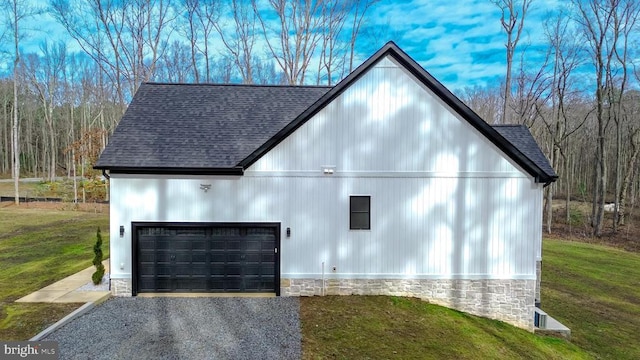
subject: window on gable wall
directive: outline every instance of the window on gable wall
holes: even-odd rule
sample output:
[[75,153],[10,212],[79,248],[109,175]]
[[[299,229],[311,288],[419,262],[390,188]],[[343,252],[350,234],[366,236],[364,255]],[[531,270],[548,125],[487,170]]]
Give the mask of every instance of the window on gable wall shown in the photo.
[[350,230],[370,230],[370,196],[350,196]]

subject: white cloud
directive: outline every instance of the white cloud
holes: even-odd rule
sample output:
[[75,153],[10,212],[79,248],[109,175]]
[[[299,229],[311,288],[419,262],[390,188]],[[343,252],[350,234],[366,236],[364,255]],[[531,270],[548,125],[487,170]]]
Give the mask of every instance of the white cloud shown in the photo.
[[[373,26],[383,27],[388,26],[387,33],[397,35],[393,40],[411,56],[449,88],[458,89],[475,85],[485,85],[504,75],[505,67],[505,36],[500,23],[501,11],[488,0],[414,0],[409,2],[396,1],[380,4],[372,15]],[[525,21],[525,32],[520,44],[529,44],[532,48],[543,42],[542,24],[549,11],[555,10],[561,4],[559,0],[539,0],[532,3]]]

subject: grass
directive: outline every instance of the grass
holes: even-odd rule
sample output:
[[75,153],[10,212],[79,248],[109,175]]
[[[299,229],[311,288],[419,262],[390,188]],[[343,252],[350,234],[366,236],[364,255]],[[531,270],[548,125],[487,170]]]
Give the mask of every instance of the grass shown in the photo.
[[479,359],[496,358],[541,359],[640,359],[640,254],[599,245],[545,238],[543,246],[542,304],[545,311],[572,329],[572,342],[556,338],[535,335],[503,323],[477,317],[409,298],[355,296],[301,298],[301,311],[303,338],[303,357],[307,359],[393,358],[412,359]]
[[418,299],[380,296],[329,296],[301,298],[301,310],[303,341],[303,359],[384,359],[388,358],[407,359],[579,359],[591,358],[588,354],[576,346],[562,339],[536,335],[502,322],[482,318],[428,303]]
[[600,245],[564,241],[555,239],[544,239],[543,249],[542,305],[547,312],[572,329],[572,342],[600,358],[609,359],[640,359],[640,254]]
[[[20,196],[36,196],[40,183],[36,182],[20,182],[19,187]],[[0,182],[0,196],[14,196],[14,182],[8,182],[2,181],[4,182]]]
[[96,229],[100,227],[103,232],[103,250],[108,257],[108,214],[73,211],[47,210],[28,208],[17,208],[12,206],[0,208],[0,340],[23,340],[28,339],[82,304],[30,304],[13,302],[17,299],[74,273],[91,266],[93,255],[92,247],[95,242]]

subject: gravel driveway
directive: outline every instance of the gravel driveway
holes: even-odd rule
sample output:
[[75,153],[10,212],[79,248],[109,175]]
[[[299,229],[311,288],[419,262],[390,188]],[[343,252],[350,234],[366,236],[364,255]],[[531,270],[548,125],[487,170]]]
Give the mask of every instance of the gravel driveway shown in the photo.
[[80,317],[75,319],[43,339],[58,341],[62,359],[299,359],[301,355],[301,339],[299,315],[299,299],[294,297],[250,298],[133,298],[113,298]]

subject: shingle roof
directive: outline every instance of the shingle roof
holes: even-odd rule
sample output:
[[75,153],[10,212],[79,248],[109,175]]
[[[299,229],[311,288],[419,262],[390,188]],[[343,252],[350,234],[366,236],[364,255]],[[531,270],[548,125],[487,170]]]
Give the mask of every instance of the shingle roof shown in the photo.
[[172,84],[144,83],[138,90],[97,163],[95,168],[144,169],[164,168],[183,169],[214,169],[233,168],[315,102],[331,88],[326,87],[187,84]]
[[556,173],[543,153],[527,127],[523,125],[493,125],[492,127],[506,139],[510,142],[525,156],[531,160],[550,177],[557,177]]
[[145,83],[139,89],[94,168],[114,171],[138,173],[223,174],[241,174],[245,169],[287,137],[343,92],[369,69],[387,55],[391,56],[437,96],[531,175],[540,183],[554,182],[557,177],[528,130],[517,127],[491,127],[395,44],[390,41],[334,87],[282,86],[166,84]]

